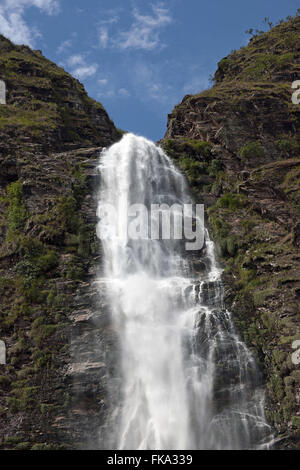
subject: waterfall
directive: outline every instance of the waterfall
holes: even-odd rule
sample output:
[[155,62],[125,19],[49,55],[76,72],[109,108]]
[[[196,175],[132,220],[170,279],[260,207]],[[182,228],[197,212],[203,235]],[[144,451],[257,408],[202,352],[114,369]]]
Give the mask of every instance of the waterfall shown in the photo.
[[[118,380],[112,378],[111,390],[117,389],[119,407],[111,410],[106,429],[110,439],[104,446],[116,449],[245,449],[266,448],[271,439],[271,431],[264,417],[264,394],[260,377],[252,354],[236,333],[230,313],[225,309],[223,299],[222,271],[215,258],[214,245],[205,229],[205,247],[196,253],[185,251],[181,240],[153,239],[149,238],[131,239],[125,231],[118,231],[125,223],[127,207],[133,204],[187,204],[192,201],[187,184],[183,176],[160,147],[142,137],[126,134],[121,141],[102,152],[99,168],[101,179],[98,210],[99,223],[97,229],[103,248],[103,272],[98,282],[104,287],[111,310],[113,328],[117,331],[119,340]],[[108,204],[116,209],[116,217],[109,220],[103,216],[103,206]]]

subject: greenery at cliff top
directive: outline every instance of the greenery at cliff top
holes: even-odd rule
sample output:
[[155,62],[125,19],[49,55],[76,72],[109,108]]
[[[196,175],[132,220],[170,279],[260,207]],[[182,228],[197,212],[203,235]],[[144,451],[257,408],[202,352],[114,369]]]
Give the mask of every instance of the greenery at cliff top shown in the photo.
[[300,11],[298,11],[294,17],[289,17],[288,21],[283,21],[269,31],[260,33],[252,38],[247,46],[243,47],[239,50],[232,51],[231,54],[221,60],[218,64],[218,69],[215,75],[215,81],[218,83],[224,80],[230,81],[236,79],[243,81],[273,80],[275,75],[285,74],[285,76],[294,74],[295,78],[299,76],[300,68],[300,43],[299,39],[300,29]]
[[100,134],[97,114],[101,113],[112,134],[119,134],[102,105],[89,97],[81,83],[55,64],[44,57],[40,51],[32,51],[28,46],[16,46],[0,34],[0,78],[6,82],[7,90],[7,105],[0,107],[0,130],[11,131],[15,132],[19,129],[21,140],[25,129],[27,135],[34,141],[47,141],[47,136],[51,137],[53,145],[58,139],[70,143],[82,142],[83,145],[96,142]]

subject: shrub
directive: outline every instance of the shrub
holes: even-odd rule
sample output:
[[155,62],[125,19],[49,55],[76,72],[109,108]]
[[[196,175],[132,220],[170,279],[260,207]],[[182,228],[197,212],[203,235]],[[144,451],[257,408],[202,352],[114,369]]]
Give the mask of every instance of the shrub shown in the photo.
[[218,67],[221,72],[224,73],[227,71],[230,65],[230,61],[231,62],[229,58],[226,57],[224,58],[218,63]]
[[51,366],[52,358],[52,352],[48,349],[43,348],[43,350],[42,351],[40,347],[38,347],[33,351],[32,356],[32,360],[34,361],[34,365],[35,371],[37,371],[41,369],[44,369]]
[[56,267],[57,267],[58,263],[59,260],[58,255],[55,251],[51,250],[44,255],[43,255],[37,259],[37,265],[40,272],[41,273],[45,273]]
[[34,263],[30,261],[25,259],[26,260],[21,261],[16,265],[15,269],[17,273],[22,275],[26,277],[27,278],[35,278],[39,276],[39,271],[40,273],[38,266]]
[[79,227],[78,244],[78,248],[77,252],[80,257],[84,258],[88,257],[90,253],[90,249],[91,235],[93,232],[94,228],[87,225],[81,224],[80,229]]
[[279,68],[285,68],[288,64],[293,62],[295,57],[294,53],[290,52],[289,53],[283,54],[282,54],[277,58],[276,62]]
[[8,185],[7,191],[9,203],[8,212],[8,231],[10,235],[14,234],[15,232],[19,232],[23,230],[28,217],[28,213],[25,205],[23,199],[23,187],[21,181],[17,181]]
[[220,197],[217,202],[217,205],[222,208],[227,208],[232,210],[236,209],[241,208],[245,205],[245,196],[240,194],[227,193]]
[[44,249],[43,243],[39,241],[39,240],[24,236],[21,240],[19,244],[19,248],[20,254],[24,257],[34,258],[39,256],[43,253]]
[[42,291],[43,281],[42,279],[38,278],[23,277],[18,280],[18,287],[21,293],[29,303],[38,303],[43,301],[44,297],[44,295]]
[[19,411],[22,409],[21,402],[20,400],[13,397],[9,397],[6,402],[7,404],[7,405],[13,414],[14,413]]
[[20,440],[21,442],[23,438],[19,436],[9,436],[11,437],[7,437],[4,442],[5,444],[6,445],[13,446],[19,443],[20,443]]
[[226,241],[226,245],[227,251],[229,255],[230,256],[234,256],[236,253],[238,249],[238,244],[236,238],[232,236],[233,237],[228,237]]
[[259,141],[254,141],[246,143],[244,146],[242,146],[240,150],[240,154],[243,159],[247,159],[258,158],[262,157],[264,152],[263,147]]
[[8,387],[9,386],[11,381],[10,381],[9,377],[1,375],[0,378],[0,388],[4,387]]
[[62,450],[63,448],[63,446],[59,444],[54,444],[40,443],[36,443],[38,444],[34,444],[31,448],[31,450],[37,450],[35,451],[46,450]]
[[71,196],[68,197],[64,196],[60,198],[60,199],[56,207],[57,215],[59,218],[60,222],[63,226],[66,231],[72,233],[76,233],[78,226],[77,203],[75,198]]
[[165,139],[162,145],[164,149],[168,155],[175,159],[177,159],[180,154],[189,159],[191,159],[196,156],[201,156],[206,158],[210,157],[211,153],[212,144],[207,141],[202,141],[195,139],[187,139],[181,140],[169,139]]
[[192,159],[185,156],[184,156],[180,158],[179,163],[180,168],[184,171],[188,178],[189,177],[194,179],[202,173],[205,173],[206,167],[207,166],[203,163],[198,161],[192,160]]
[[211,143],[207,141],[202,141],[193,139],[191,140],[186,140],[186,143],[191,146],[196,153],[205,157],[209,157],[211,153],[212,144]]
[[250,219],[246,219],[246,220],[241,221],[241,226],[244,233],[245,234],[249,233],[256,225],[256,223],[255,221]]
[[20,410],[24,410],[34,408],[36,404],[36,397],[39,387],[35,386],[24,386],[14,390],[13,392],[16,397],[16,400],[15,405],[16,403],[18,409]]
[[4,298],[4,297],[9,295],[10,291],[13,286],[13,280],[7,277],[0,277],[0,295],[2,298],[2,302]]
[[299,150],[299,146],[297,142],[292,138],[287,136],[280,139],[278,139],[275,143],[275,144],[278,148],[282,154],[294,155]]
[[27,256],[21,261],[16,265],[15,269],[17,273],[23,276],[27,280],[38,279],[41,275],[46,273],[58,265],[58,254],[52,250],[48,250],[45,254],[35,258],[30,258]]
[[18,443],[15,447],[15,449],[20,451],[25,450],[29,450],[31,446],[32,445],[28,442],[22,442]]
[[219,160],[213,159],[210,164],[208,169],[209,173],[209,176],[213,177],[217,175],[218,172],[222,170],[222,162]]

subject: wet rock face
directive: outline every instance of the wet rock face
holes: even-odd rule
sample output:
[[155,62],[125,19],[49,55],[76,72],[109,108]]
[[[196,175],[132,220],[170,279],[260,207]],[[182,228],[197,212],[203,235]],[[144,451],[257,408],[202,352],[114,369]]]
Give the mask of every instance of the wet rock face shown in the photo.
[[[197,95],[187,95],[169,116],[166,135],[161,144],[186,175],[194,193],[196,201],[205,204],[210,232],[216,243],[220,260],[225,267],[226,305],[233,313],[235,322],[248,346],[253,350],[264,374],[268,401],[266,413],[277,434],[276,441],[279,448],[299,448],[300,379],[298,367],[291,360],[293,340],[300,339],[299,319],[299,244],[300,106],[292,103],[292,82],[300,77],[300,17],[296,17],[249,42],[248,46],[232,53],[220,62],[212,88]],[[209,297],[209,285],[203,293],[205,302]]]

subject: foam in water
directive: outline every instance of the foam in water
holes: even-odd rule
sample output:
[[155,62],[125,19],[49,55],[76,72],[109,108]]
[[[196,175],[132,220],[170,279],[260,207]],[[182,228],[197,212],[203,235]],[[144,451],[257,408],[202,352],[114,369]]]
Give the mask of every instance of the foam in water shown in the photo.
[[[104,447],[123,449],[243,449],[266,448],[272,436],[264,417],[264,396],[255,362],[250,352],[235,332],[230,313],[224,308],[221,270],[216,263],[213,244],[206,230],[206,241],[204,249],[196,254],[196,258],[202,258],[205,270],[194,276],[193,259],[182,248],[182,242],[174,240],[131,240],[125,235],[102,240],[104,256],[104,276],[101,281],[106,283],[113,324],[118,331],[120,346],[120,408],[111,411],[112,418],[106,425],[110,439],[105,442]],[[98,214],[103,203],[113,205],[117,210],[118,218],[113,224],[123,224],[125,207],[135,204],[184,204],[192,201],[184,178],[160,148],[144,138],[126,134],[121,141],[102,153],[99,168],[101,179]],[[103,221],[99,220],[98,234],[102,228]]]

